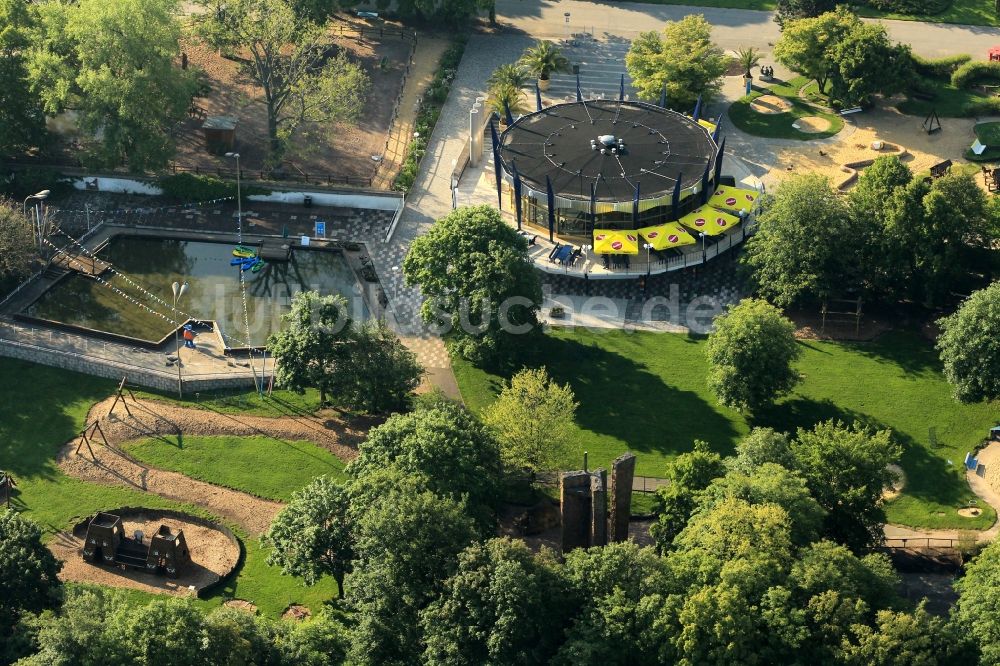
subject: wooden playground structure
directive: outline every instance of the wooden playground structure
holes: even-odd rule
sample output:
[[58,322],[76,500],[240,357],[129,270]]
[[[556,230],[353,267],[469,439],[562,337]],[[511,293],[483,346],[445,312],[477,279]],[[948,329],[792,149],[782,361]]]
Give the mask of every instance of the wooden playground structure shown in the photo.
[[191,557],[182,529],[175,533],[166,525],[161,524],[157,530],[147,541],[144,534],[138,529],[131,538],[126,535],[122,519],[117,515],[99,512],[91,519],[87,529],[83,551],[84,560],[91,563],[113,565],[126,569],[130,567],[175,578],[181,569],[191,564]]

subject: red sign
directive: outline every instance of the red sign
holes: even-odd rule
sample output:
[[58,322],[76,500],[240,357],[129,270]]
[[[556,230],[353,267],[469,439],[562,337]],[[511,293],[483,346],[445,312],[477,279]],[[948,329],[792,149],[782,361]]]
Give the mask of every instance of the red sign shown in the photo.
[[624,244],[620,241],[613,241],[611,245],[612,249],[617,250],[621,250]]
[[672,235],[668,236],[668,241],[672,243],[676,243],[679,242],[679,236],[675,235]]
[[723,218],[717,218],[716,222],[720,227],[724,227],[727,225],[727,221]]
[[646,236],[648,240],[652,240],[658,237],[659,236],[659,232],[655,231],[651,231],[646,234]]
[[734,197],[730,197],[725,200],[726,205],[734,205],[737,203],[737,199]]
[[707,221],[703,218],[699,218],[694,221],[695,226],[701,227],[705,225]]

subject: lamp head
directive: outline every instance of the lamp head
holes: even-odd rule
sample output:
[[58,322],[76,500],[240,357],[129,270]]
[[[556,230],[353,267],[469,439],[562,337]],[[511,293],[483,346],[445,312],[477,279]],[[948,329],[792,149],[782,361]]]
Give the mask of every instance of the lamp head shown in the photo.
[[50,190],[46,189],[35,194],[32,198],[43,200],[47,198],[50,194]]
[[228,152],[224,154],[226,155],[224,156],[231,158],[239,159],[240,155],[236,152]]

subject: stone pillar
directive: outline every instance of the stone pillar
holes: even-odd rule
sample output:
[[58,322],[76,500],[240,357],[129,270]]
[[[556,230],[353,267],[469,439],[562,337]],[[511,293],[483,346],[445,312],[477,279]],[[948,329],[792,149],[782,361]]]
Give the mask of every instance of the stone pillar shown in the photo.
[[590,475],[584,471],[562,472],[560,483],[562,550],[565,553],[580,547],[586,548],[590,545],[591,505],[590,490],[591,486]]
[[628,539],[630,514],[631,510],[631,498],[636,460],[636,456],[628,452],[613,460],[612,467],[610,489],[610,527],[609,542],[621,542]]
[[607,472],[603,469],[598,469],[590,475],[590,498],[591,502],[590,541],[590,546],[602,546],[607,545]]

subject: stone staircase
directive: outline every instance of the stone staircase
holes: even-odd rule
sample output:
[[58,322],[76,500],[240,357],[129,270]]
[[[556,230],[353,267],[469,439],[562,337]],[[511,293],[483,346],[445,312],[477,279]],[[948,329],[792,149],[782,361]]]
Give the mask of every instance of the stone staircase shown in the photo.
[[[625,94],[630,99],[635,99],[635,91],[625,67],[625,58],[631,43],[626,39],[614,38],[607,41],[599,41],[586,34],[576,35],[570,43],[560,42],[560,48],[571,64],[579,66],[580,86],[584,99],[599,98],[618,99],[621,74],[625,74]],[[576,101],[576,77],[572,72],[552,75],[550,89],[543,95],[551,101]]]

